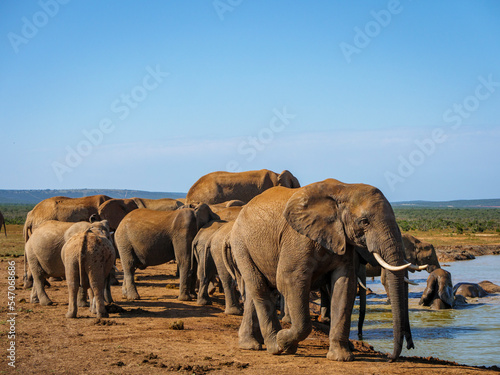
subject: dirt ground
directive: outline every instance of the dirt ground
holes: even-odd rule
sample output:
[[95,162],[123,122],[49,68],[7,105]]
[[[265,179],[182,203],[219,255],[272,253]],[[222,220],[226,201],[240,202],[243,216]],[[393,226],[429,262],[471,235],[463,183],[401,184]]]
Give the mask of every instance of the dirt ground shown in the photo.
[[23,257],[15,258],[17,279],[15,315],[15,369],[8,366],[9,332],[7,293],[8,258],[0,259],[0,289],[2,294],[0,299],[3,354],[0,358],[0,372],[26,374],[151,374],[171,372],[186,374],[302,374],[306,373],[379,374],[498,374],[498,369],[485,369],[463,366],[433,359],[413,358],[402,358],[394,363],[388,363],[386,356],[370,349],[369,343],[353,342],[356,347],[355,361],[347,363],[332,362],[326,359],[329,344],[325,326],[315,321],[313,331],[309,337],[301,343],[296,354],[273,356],[264,351],[250,351],[240,350],[237,345],[237,333],[241,317],[224,315],[223,295],[216,292],[212,306],[197,306],[195,302],[181,302],[176,299],[178,291],[178,281],[175,277],[175,264],[168,264],[137,271],[138,289],[142,300],[128,301],[121,298],[121,286],[112,286],[112,293],[115,300],[114,309],[109,318],[98,320],[85,308],[80,308],[77,319],[68,319],[64,317],[67,307],[67,290],[65,281],[55,281],[47,291],[55,305],[45,307],[29,303],[29,290],[22,289]]

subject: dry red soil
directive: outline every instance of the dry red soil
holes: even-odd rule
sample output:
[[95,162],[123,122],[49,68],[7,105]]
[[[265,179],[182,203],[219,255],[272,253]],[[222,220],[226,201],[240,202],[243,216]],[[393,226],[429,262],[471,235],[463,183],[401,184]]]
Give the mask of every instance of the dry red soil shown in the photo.
[[15,340],[15,369],[8,366],[7,356],[9,323],[7,323],[7,259],[1,260],[0,287],[2,295],[0,299],[3,354],[0,358],[0,372],[5,373],[36,374],[152,374],[174,372],[184,374],[324,374],[328,373],[355,374],[498,374],[497,369],[485,369],[463,366],[428,358],[402,358],[394,363],[389,363],[385,355],[372,350],[368,343],[355,342],[355,361],[347,363],[332,362],[326,359],[329,344],[324,325],[315,322],[313,331],[308,338],[301,343],[296,354],[273,356],[264,351],[247,351],[239,349],[237,343],[237,333],[241,317],[224,315],[223,310],[223,295],[216,292],[212,306],[197,306],[195,302],[181,302],[176,299],[178,282],[175,276],[175,265],[169,264],[137,271],[138,289],[142,300],[128,301],[122,299],[120,286],[112,286],[112,292],[115,302],[109,318],[97,320],[86,308],[80,308],[77,319],[66,319],[64,315],[67,309],[67,290],[65,281],[53,282],[47,291],[54,304],[46,307],[29,303],[29,290],[22,289],[23,259],[16,258],[17,282]]

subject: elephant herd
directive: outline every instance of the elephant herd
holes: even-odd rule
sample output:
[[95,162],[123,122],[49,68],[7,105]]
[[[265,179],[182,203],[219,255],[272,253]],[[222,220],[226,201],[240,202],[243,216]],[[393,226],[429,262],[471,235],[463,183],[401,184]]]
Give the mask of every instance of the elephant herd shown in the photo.
[[[208,285],[218,277],[223,287],[227,314],[244,314],[238,334],[240,348],[258,350],[264,347],[272,354],[295,353],[299,343],[308,336],[312,329],[309,307],[310,290],[325,290],[324,307],[330,314],[330,345],[327,358],[342,361],[353,360],[348,341],[352,311],[357,292],[358,277],[362,280],[377,272],[381,273],[392,308],[394,345],[391,361],[399,358],[405,339],[407,348],[413,347],[408,310],[408,271],[427,269],[430,273],[441,270],[434,250],[412,237],[402,236],[391,206],[380,190],[366,184],[349,184],[329,179],[301,187],[296,177],[286,170],[280,174],[267,170],[236,173],[214,172],[201,177],[190,189],[185,200],[166,199],[152,200],[136,198],[115,199],[102,195],[74,199],[63,197],[50,198],[41,202],[28,213],[24,229],[25,247],[25,287],[33,285],[30,302],[48,306],[51,302],[44,289],[47,277],[66,277],[69,291],[68,319],[76,316],[77,307],[86,305],[85,290],[89,291],[91,311],[105,317],[104,300],[111,301],[109,282],[116,256],[120,261],[123,272],[122,292],[124,297],[132,300],[140,298],[134,279],[134,271],[175,260],[178,266],[179,282],[179,300],[197,299],[198,305],[210,304]],[[276,309],[278,295],[283,297],[290,326],[283,330]]]

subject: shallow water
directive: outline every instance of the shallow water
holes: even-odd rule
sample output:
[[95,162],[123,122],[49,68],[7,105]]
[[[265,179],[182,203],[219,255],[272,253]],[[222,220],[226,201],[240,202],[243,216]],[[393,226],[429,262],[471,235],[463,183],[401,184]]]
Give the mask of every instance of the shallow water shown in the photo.
[[[500,294],[492,295],[482,298],[468,299],[468,305],[460,309],[434,311],[427,307],[418,306],[418,302],[426,285],[428,272],[412,273],[409,278],[420,285],[416,286],[410,285],[409,294],[410,321],[415,349],[409,350],[403,349],[402,356],[412,356],[433,357],[469,365],[484,366],[500,365]],[[374,346],[375,349],[383,352],[392,353],[393,344],[392,327],[392,316],[390,310],[390,305],[386,304],[386,293],[380,282],[380,277],[373,280],[368,280],[367,285],[376,295],[367,296],[367,310],[363,332],[363,340]],[[451,273],[454,285],[460,282],[469,282],[478,283],[484,280],[488,280],[500,286],[500,256],[483,256],[473,260],[447,263],[441,266]],[[356,303],[351,326],[351,338],[357,340],[358,302]]]

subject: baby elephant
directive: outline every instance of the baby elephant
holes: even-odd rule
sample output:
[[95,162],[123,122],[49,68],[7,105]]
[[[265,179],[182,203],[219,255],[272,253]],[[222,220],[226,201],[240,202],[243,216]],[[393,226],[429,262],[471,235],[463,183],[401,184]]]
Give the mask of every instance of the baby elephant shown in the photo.
[[89,291],[90,307],[90,311],[97,314],[97,318],[108,317],[105,307],[104,296],[105,282],[115,262],[115,249],[105,233],[90,228],[84,232],[73,235],[65,244],[62,249],[61,255],[65,268],[65,273],[69,291],[69,304],[68,311],[66,315],[67,318],[76,318],[77,312],[77,298],[79,286]]

